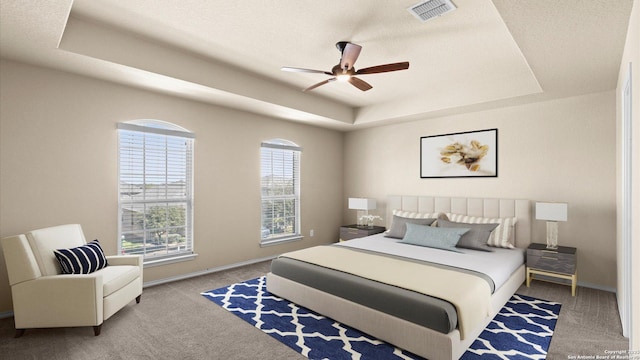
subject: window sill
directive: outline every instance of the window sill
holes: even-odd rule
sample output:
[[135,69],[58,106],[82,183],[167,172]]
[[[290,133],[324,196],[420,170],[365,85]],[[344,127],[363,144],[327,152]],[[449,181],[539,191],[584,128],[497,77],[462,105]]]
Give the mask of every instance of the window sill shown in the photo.
[[263,241],[260,243],[260,247],[266,247],[270,246],[279,245],[285,243],[293,242],[302,240],[304,237],[301,235],[297,235],[293,236],[284,238],[280,238],[272,240]]
[[195,253],[187,254],[179,255],[172,257],[150,260],[145,260],[143,266],[144,268],[165,265],[180,262],[193,260],[199,255]]

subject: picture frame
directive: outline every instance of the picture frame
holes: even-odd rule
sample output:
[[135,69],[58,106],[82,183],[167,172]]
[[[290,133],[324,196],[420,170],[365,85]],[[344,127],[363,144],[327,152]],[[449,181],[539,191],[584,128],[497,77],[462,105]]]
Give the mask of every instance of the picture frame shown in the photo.
[[420,137],[420,178],[488,177],[498,177],[498,128],[481,130],[426,136]]

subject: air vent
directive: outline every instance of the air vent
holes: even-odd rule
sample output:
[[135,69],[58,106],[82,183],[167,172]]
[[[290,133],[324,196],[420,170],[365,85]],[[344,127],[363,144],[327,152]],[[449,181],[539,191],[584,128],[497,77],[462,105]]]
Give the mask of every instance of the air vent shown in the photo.
[[449,0],[430,0],[421,2],[412,6],[406,9],[421,21],[424,22],[447,13],[456,9],[456,6]]

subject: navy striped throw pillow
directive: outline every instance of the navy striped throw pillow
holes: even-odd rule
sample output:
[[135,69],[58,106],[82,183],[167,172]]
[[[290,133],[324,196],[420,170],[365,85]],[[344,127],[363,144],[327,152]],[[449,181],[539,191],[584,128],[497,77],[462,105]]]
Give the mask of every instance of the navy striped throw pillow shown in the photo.
[[97,239],[82,246],[69,249],[58,249],[53,251],[61,267],[63,274],[88,274],[101,269],[107,266],[107,260],[101,247]]

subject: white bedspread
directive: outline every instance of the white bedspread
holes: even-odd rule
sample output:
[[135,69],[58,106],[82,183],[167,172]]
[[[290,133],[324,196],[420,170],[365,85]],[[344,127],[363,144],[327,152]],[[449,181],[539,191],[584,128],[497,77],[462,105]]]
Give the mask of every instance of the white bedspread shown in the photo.
[[399,239],[384,237],[384,232],[366,237],[354,239],[335,244],[341,246],[380,252],[403,257],[468,269],[486,274],[494,281],[495,289],[499,289],[508,279],[513,272],[525,263],[525,249],[512,249],[492,248],[494,252],[487,252],[465,249],[459,249],[461,253],[407,244],[399,243]]

